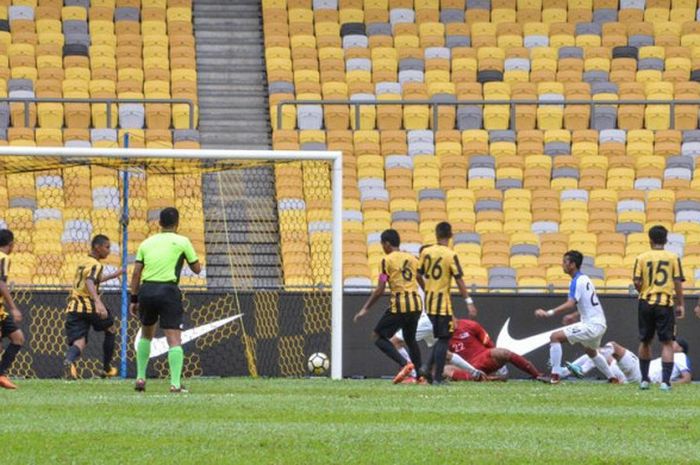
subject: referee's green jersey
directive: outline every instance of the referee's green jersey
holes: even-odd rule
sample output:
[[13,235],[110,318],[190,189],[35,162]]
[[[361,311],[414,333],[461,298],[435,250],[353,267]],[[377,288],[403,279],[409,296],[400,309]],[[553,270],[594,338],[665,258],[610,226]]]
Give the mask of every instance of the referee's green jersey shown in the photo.
[[142,282],[178,283],[181,270],[185,260],[191,265],[198,261],[198,257],[190,241],[187,237],[171,232],[162,232],[149,237],[140,244],[136,256],[136,262],[142,263],[144,267],[141,278]]

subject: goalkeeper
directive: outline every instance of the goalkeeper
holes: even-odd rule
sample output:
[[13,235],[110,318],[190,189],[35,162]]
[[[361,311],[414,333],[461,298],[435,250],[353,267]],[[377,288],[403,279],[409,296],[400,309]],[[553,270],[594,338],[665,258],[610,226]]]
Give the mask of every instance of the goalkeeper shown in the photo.
[[169,348],[168,355],[171,383],[170,391],[174,393],[187,392],[181,383],[181,378],[184,356],[181,344],[181,331],[184,313],[181,293],[178,286],[181,269],[186,259],[190,269],[196,274],[200,273],[201,265],[190,241],[187,237],[177,234],[179,222],[179,211],[175,208],[170,207],[160,211],[160,220],[161,232],[150,237],[140,244],[136,256],[136,262],[132,276],[130,313],[141,320],[142,336],[137,346],[137,376],[135,391],[145,391],[147,366],[149,361],[151,341],[155,333],[156,323],[160,322],[160,327],[164,332]]

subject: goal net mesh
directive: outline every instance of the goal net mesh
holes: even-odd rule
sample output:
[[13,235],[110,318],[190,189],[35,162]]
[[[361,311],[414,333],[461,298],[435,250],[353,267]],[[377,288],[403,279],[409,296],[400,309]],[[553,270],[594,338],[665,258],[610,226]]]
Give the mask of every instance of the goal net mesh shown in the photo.
[[[180,280],[186,312],[184,330],[196,328],[201,334],[185,345],[184,376],[304,376],[308,356],[315,352],[330,353],[331,306],[331,161],[249,161],[239,158],[209,159],[193,158],[42,156],[1,156],[0,161],[0,227],[12,230],[16,238],[8,281],[17,304],[24,315],[23,328],[28,340],[9,374],[22,377],[60,377],[66,345],[64,322],[66,301],[79,259],[89,252],[89,241],[97,233],[110,237],[113,251],[105,261],[105,275],[121,269],[121,253],[125,246],[128,254],[127,274],[130,279],[135,253],[141,241],[159,231],[159,210],[173,205],[180,210],[180,233],[190,238],[205,270],[197,277],[185,266]],[[82,378],[94,377],[101,370],[101,333],[91,333],[89,346],[78,363]],[[121,327],[121,278],[101,283],[102,296],[117,324]],[[133,343],[139,323],[131,317],[128,322],[127,366],[130,377],[136,372]],[[166,354],[151,359],[149,376],[162,377],[168,375]],[[128,202],[128,241],[122,242],[123,203]],[[128,193],[125,197],[124,172],[128,172]],[[122,362],[117,347],[115,364]]]

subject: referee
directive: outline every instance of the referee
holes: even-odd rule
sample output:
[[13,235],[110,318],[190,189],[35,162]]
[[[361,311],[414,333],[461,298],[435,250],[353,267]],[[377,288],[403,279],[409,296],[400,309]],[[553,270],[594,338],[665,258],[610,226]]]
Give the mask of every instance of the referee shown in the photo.
[[[640,389],[645,390],[650,387],[649,370],[651,355],[651,344],[655,331],[662,346],[662,378],[661,389],[667,391],[671,389],[671,380],[674,364],[673,342],[675,338],[675,319],[684,317],[684,299],[682,285],[684,279],[680,258],[673,252],[664,250],[668,232],[665,227],[658,225],[649,229],[649,235],[651,250],[640,254],[635,260],[633,280],[639,295],[639,308],[638,319],[640,339],[639,360],[641,375]],[[674,303],[676,308],[674,313]]]
[[201,270],[201,265],[190,241],[187,237],[177,234],[179,222],[179,211],[175,208],[170,207],[160,211],[160,220],[161,232],[150,237],[141,243],[137,251],[135,267],[132,276],[130,313],[140,319],[142,332],[137,348],[137,376],[135,391],[145,391],[146,375],[150,354],[151,340],[155,333],[155,326],[158,321],[169,345],[168,360],[170,369],[171,383],[170,391],[175,393],[187,392],[181,384],[181,376],[184,356],[181,344],[181,330],[183,323],[183,309],[181,292],[178,287],[180,273],[185,260],[192,271],[198,275]]

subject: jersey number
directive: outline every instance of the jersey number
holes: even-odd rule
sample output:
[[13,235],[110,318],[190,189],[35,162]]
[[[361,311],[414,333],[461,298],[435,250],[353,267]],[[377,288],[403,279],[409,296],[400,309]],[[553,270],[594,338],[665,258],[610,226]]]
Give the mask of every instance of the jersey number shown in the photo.
[[425,269],[425,278],[430,279],[438,280],[442,277],[443,271],[441,264],[442,258],[438,258],[433,264],[430,256],[426,254],[425,261],[426,264]]
[[81,286],[83,277],[83,273],[85,269],[85,266],[79,266],[76,273],[76,277],[74,287],[75,289],[79,289]]
[[413,277],[413,273],[409,266],[409,262],[407,259],[403,264],[403,265],[401,273],[405,281],[412,281]]
[[656,263],[656,270],[654,271],[654,262],[647,262],[648,273],[649,277],[649,281],[648,285],[664,286],[667,283],[669,276],[668,268],[671,262],[665,261],[660,261]]
[[[597,298],[596,293],[594,290],[591,294],[591,298],[590,301],[592,306],[596,306],[600,305],[600,304]],[[586,287],[587,291],[590,291],[590,282],[588,282],[587,284],[586,282]]]

